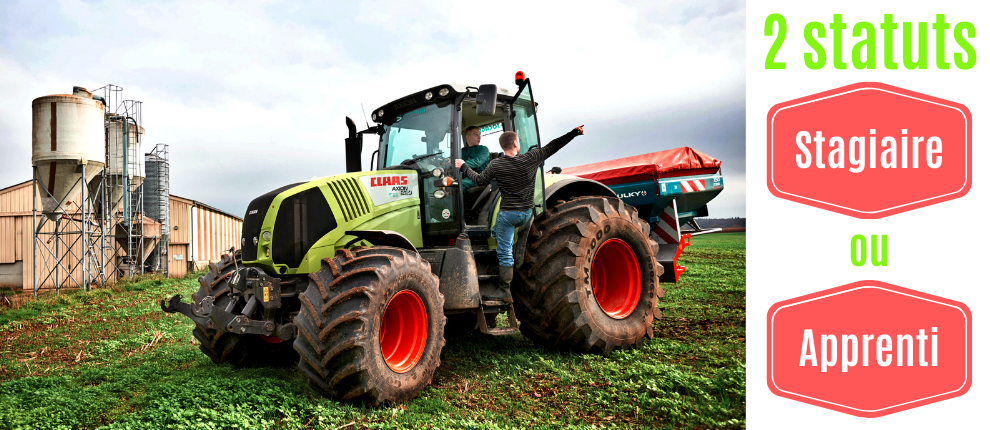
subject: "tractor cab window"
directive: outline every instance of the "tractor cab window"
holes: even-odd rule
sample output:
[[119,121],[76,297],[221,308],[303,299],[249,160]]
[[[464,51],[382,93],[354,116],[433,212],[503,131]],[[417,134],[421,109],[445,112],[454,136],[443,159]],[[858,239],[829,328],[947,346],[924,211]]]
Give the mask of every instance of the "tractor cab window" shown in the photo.
[[[447,102],[434,105],[429,105],[400,115],[392,124],[386,125],[382,138],[382,168],[401,165],[424,172],[431,172],[438,167],[444,172],[443,177],[452,173],[451,152],[451,104]],[[435,182],[437,178],[430,174],[420,174],[420,184],[424,233],[428,237],[445,236],[458,233],[459,224],[454,197],[450,192],[436,193],[440,189]]]
[[504,130],[501,122],[483,126],[481,126],[481,138],[480,145],[487,147],[490,153],[493,154],[503,152],[499,142],[499,137]]
[[449,163],[451,147],[450,110],[450,104],[445,106],[431,105],[400,115],[392,124],[386,126],[382,139],[383,167],[396,166],[410,160],[416,164],[421,171],[428,171],[443,164],[445,160]]
[[503,122],[505,115],[502,105],[497,105],[494,116],[479,116],[476,112],[476,102],[471,99],[463,101],[461,112],[462,116],[461,131],[465,130],[470,126],[476,126],[480,128],[481,136],[480,145],[485,146],[491,154],[495,154],[503,152],[498,142],[499,135],[504,131]]
[[524,153],[535,147],[539,147],[539,139],[536,121],[536,111],[535,106],[532,100],[528,85],[521,90],[518,97],[513,104],[513,119],[515,131],[518,135],[520,143],[520,152]]

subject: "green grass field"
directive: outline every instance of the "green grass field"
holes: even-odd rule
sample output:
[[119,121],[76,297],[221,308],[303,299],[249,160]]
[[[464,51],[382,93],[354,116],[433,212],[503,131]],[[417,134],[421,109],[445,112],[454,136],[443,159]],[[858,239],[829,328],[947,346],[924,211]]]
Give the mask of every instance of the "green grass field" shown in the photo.
[[542,349],[521,335],[494,337],[473,334],[448,341],[433,382],[417,399],[402,405],[373,409],[344,405],[318,396],[295,368],[238,369],[213,363],[199,351],[191,336],[192,323],[184,317],[162,313],[156,301],[180,292],[186,300],[197,287],[197,280],[148,279],[115,287],[22,303],[19,308],[0,312],[0,428],[33,429],[107,428],[122,429],[318,428],[327,429],[432,427],[437,428],[745,428],[745,233],[697,236],[680,260],[689,268],[676,286],[670,285],[660,305],[665,316],[653,326],[657,336],[635,351],[619,351],[605,357]]

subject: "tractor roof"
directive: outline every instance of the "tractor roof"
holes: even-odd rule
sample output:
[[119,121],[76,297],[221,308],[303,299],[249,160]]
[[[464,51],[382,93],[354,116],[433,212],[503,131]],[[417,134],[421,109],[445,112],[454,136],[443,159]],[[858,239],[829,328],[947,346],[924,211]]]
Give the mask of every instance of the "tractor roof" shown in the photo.
[[[373,111],[371,115],[373,121],[377,123],[390,124],[394,121],[396,116],[402,114],[429,104],[439,103],[443,101],[452,101],[460,94],[468,91],[468,86],[461,84],[443,84],[420,91],[416,92],[395,100],[380,107]],[[515,95],[504,88],[498,88],[499,98],[510,98]]]

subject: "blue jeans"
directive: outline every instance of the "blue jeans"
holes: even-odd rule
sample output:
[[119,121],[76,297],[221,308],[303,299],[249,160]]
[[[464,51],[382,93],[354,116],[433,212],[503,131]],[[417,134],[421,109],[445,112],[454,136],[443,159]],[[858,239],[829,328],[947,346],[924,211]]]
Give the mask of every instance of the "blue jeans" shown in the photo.
[[[507,266],[511,267],[514,263],[512,249],[515,229],[525,223],[531,216],[531,211],[511,211],[501,210],[497,215],[492,234],[496,241],[496,252],[500,266]],[[520,234],[527,234],[527,232],[523,232]]]

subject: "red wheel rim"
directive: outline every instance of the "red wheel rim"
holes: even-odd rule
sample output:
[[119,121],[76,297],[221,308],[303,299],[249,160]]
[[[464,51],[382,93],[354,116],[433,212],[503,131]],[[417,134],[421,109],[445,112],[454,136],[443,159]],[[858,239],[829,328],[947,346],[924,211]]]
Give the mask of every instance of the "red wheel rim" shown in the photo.
[[411,290],[404,290],[395,294],[386,306],[381,325],[380,345],[384,359],[389,368],[398,373],[403,373],[408,371],[416,365],[421,357],[426,345],[428,326],[426,309],[420,297]]
[[635,310],[641,294],[642,281],[640,268],[636,254],[627,243],[619,239],[610,239],[601,244],[592,261],[592,285],[595,298],[602,310],[609,316],[615,319],[622,319],[627,317]]

